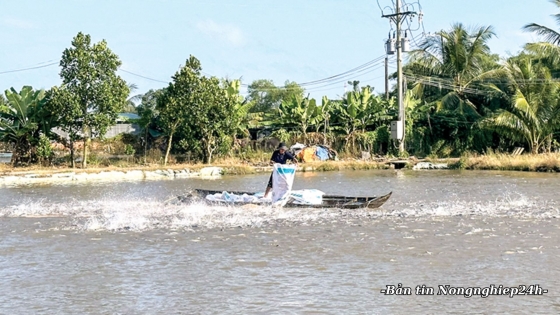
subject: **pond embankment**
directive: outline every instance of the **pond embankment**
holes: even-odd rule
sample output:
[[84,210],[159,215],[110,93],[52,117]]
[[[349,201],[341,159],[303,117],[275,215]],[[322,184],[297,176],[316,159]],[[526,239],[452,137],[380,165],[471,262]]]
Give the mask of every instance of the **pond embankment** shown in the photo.
[[[168,166],[154,165],[150,166],[134,165],[127,167],[116,167],[112,166],[99,168],[81,169],[42,167],[14,168],[7,165],[0,165],[0,185],[20,185],[49,183],[95,181],[146,180],[167,180],[179,178],[216,178],[223,175],[245,175],[272,171],[272,167],[256,164],[245,163],[241,162],[235,163],[230,162],[226,164],[218,163],[212,166],[200,164],[176,164]],[[298,172],[313,172],[354,170],[399,169],[403,168],[417,170],[457,169],[470,170],[498,170],[544,172],[560,172],[560,154],[556,153],[549,154],[525,155],[492,154],[484,155],[465,155],[460,158],[438,159],[427,159],[419,160],[413,157],[406,159],[378,159],[373,161],[351,160],[300,163]]]

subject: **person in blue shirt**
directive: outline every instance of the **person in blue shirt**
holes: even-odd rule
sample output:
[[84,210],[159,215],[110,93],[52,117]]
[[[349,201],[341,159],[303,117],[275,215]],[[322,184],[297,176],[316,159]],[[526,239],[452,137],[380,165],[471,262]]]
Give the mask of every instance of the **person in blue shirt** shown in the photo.
[[[280,143],[278,147],[273,153],[271,159],[269,163],[270,165],[274,165],[276,163],[282,164],[286,164],[288,160],[293,162],[297,167],[298,163],[298,162],[296,158],[289,152],[287,147],[284,143]],[[266,198],[273,186],[272,183],[272,173],[271,175],[268,182],[268,183],[264,196],[264,198]]]

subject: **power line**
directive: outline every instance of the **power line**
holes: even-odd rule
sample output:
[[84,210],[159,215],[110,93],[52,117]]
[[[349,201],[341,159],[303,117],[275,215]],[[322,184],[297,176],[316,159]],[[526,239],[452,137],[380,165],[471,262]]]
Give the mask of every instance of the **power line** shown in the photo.
[[141,75],[125,70],[121,68],[119,68],[119,70],[132,75],[149,80],[156,82],[167,84],[170,82],[168,82],[156,79],[151,78]]
[[[309,87],[298,85],[298,87],[291,88],[281,87],[277,87],[261,89],[256,89],[260,92],[265,92],[274,91],[280,89],[287,91],[298,90],[301,88],[308,92],[315,92],[321,90],[326,87],[346,82],[349,80],[355,79],[378,70],[383,67],[383,64],[375,64],[360,70],[354,73],[349,74],[343,77],[336,78],[332,80],[323,82],[321,85]],[[245,88],[249,87],[246,84],[244,87]],[[391,61],[395,61],[392,58]]]
[[[385,55],[382,55],[361,65],[341,73],[328,77],[321,79],[306,82],[298,83],[298,85],[302,87],[316,85],[331,82],[335,80],[341,79],[345,77],[350,77],[355,73],[359,73],[375,66],[375,64],[385,58]],[[247,87],[250,85],[248,84],[241,84],[242,86]],[[276,88],[284,88],[280,86],[276,86]]]
[[48,67],[58,64],[58,62],[53,62],[51,63],[50,63],[43,65],[31,67],[19,69],[11,70],[0,72],[0,74],[4,74],[11,73],[19,72],[31,70]]

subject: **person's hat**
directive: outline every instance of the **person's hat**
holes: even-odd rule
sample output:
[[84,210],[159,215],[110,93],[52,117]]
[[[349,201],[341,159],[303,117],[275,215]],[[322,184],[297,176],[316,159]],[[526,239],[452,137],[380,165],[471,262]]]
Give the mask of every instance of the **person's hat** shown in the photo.
[[282,149],[287,151],[288,150],[287,146],[283,143],[281,142],[278,147],[277,150],[278,150]]

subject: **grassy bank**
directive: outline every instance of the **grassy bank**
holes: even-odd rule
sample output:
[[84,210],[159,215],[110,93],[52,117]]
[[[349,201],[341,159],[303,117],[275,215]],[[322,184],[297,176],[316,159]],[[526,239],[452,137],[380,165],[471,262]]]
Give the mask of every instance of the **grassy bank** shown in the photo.
[[[256,162],[233,158],[216,160],[212,165],[185,163],[173,163],[166,166],[156,163],[146,165],[133,162],[120,161],[114,164],[92,166],[84,170],[79,168],[73,169],[65,165],[44,167],[37,165],[15,168],[7,164],[0,164],[0,175],[23,175],[31,173],[42,174],[69,172],[75,172],[98,173],[104,171],[128,171],[137,170],[154,171],[160,169],[180,170],[185,169],[196,171],[208,166],[215,166],[223,168],[224,175],[240,175],[253,174],[261,172],[268,172],[272,169],[263,161]],[[560,172],[560,153],[551,154],[525,155],[514,156],[507,154],[496,154],[492,153],[485,155],[466,154],[460,158],[438,159],[425,159],[433,163],[447,163],[451,169],[482,170],[523,171],[544,172]],[[332,161],[300,163],[300,172],[318,172],[348,170],[366,170],[389,169],[390,165],[386,162],[364,161],[352,159],[337,161]],[[415,161],[410,160],[407,167],[411,167]]]
[[[202,164],[198,164],[178,163],[165,166],[157,164],[144,165],[131,163],[127,164],[119,163],[119,165],[99,166],[90,167],[86,169],[78,168],[74,169],[64,166],[56,166],[44,167],[37,165],[26,167],[13,167],[7,164],[0,164],[0,176],[4,175],[23,175],[32,173],[37,174],[44,174],[70,172],[74,172],[97,173],[105,171],[130,171],[135,170],[154,171],[159,169],[172,170],[176,170],[189,169],[193,171],[198,171],[205,167],[211,166],[222,167],[224,175],[245,175],[271,171],[271,167],[265,164],[257,165],[248,164],[241,161],[235,161],[230,159],[227,161],[218,161],[210,165]],[[389,168],[388,164],[383,163],[364,161],[327,161],[325,162],[299,163],[299,171],[304,172],[350,170],[361,170],[384,169]]]
[[560,172],[560,153],[556,153],[532,155],[528,154],[515,156],[508,154],[492,154],[480,155],[476,155],[468,154],[461,157],[457,162],[450,164],[451,168],[459,169],[478,170],[495,170],[518,171],[545,172]]

